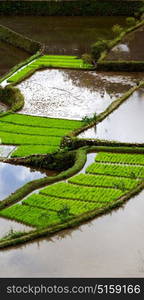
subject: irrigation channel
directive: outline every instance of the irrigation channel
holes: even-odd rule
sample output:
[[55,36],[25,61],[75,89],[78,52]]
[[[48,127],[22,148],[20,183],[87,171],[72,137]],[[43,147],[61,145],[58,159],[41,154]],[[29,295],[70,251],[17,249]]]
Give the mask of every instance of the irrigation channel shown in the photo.
[[[4,112],[0,117],[0,266],[0,277],[102,277],[144,277],[144,259],[143,255],[144,243],[142,237],[144,226],[143,220],[144,200],[143,182],[144,174],[143,144],[144,110],[144,87],[139,83],[143,81],[144,72],[99,72],[88,65],[84,68],[80,56],[90,51],[90,45],[101,39],[113,39],[112,26],[117,23],[125,28],[125,17],[40,17],[0,16],[0,23],[17,32],[44,45],[42,56],[29,63],[30,68],[35,67],[34,71],[29,73],[23,78],[27,65],[18,71],[16,70],[1,83],[2,87],[1,91],[5,90],[5,85],[11,82],[23,95],[24,105],[19,111],[6,113],[7,106],[0,102],[0,112]],[[5,52],[4,61],[0,63],[1,75],[6,73],[12,67],[28,58],[30,54],[5,42],[0,42],[0,51]],[[75,131],[86,125],[84,119],[98,117],[122,99],[117,108],[96,125],[76,135]],[[69,67],[76,63],[76,69],[61,67],[61,59],[60,67],[46,68],[53,58],[49,58],[49,54],[58,54],[54,58],[55,63],[60,55],[65,55],[65,59],[70,60]],[[46,159],[52,160],[55,156],[55,169],[58,160],[64,165],[62,172],[34,167],[42,164],[46,154]],[[132,52],[133,46],[125,40],[118,46],[126,53]],[[68,141],[73,140],[72,151],[69,151],[69,144],[61,145],[62,138],[67,136]],[[86,148],[74,148],[75,142],[86,143]],[[139,41],[139,30],[132,39]],[[119,142],[126,143],[133,143],[122,148]],[[21,80],[15,79],[22,70]],[[102,139],[107,144],[100,148]],[[68,210],[68,215],[63,215],[64,208]],[[11,237],[14,231],[21,235]],[[18,163],[18,159],[22,159],[20,166],[13,163]],[[92,141],[97,149],[90,147]],[[78,55],[78,60],[74,57],[69,55]],[[128,91],[134,91],[127,97]],[[42,154],[39,158],[34,154]],[[48,238],[48,233],[54,234]],[[94,217],[102,213],[98,218]],[[68,162],[70,167],[66,168]],[[77,135],[77,139],[72,137]],[[25,241],[29,242],[23,245]]]

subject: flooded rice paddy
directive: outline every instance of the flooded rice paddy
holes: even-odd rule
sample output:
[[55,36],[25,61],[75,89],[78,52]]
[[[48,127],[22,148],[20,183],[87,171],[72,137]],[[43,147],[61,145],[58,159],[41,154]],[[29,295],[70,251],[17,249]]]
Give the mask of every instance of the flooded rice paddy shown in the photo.
[[[144,191],[130,200],[122,207],[83,225],[73,230],[66,230],[58,234],[51,238],[39,240],[17,248],[7,250],[0,252],[0,277],[30,277],[114,277],[144,277],[144,241],[142,237],[144,229],[143,217],[144,203]],[[9,273],[7,273],[8,267],[9,269]]]
[[0,56],[2,59],[0,61],[0,76],[4,75],[6,73],[13,67],[19,63],[22,62],[29,57],[28,53],[20,49],[16,48],[13,46],[8,44],[1,41],[0,42]]
[[135,31],[130,33],[123,39],[121,43],[114,47],[110,52],[107,58],[107,60],[122,60],[133,61],[131,60],[140,61],[144,61],[143,41],[144,39],[144,26],[141,27]]
[[43,43],[47,44],[47,53],[54,54],[69,54],[79,55],[88,52],[90,49],[90,45],[95,42],[99,39],[109,39],[113,38],[113,34],[111,30],[112,26],[117,23],[123,26],[125,25],[125,17],[74,17],[62,17],[64,16],[56,17],[58,16],[53,17],[21,16],[5,16],[7,17],[0,16],[0,23],[28,37]]
[[143,115],[144,109],[144,89],[140,88],[138,91],[134,92],[132,96],[126,101],[116,110],[100,123],[97,126],[87,130],[79,135],[79,137],[84,138],[94,138],[101,139],[118,141],[122,142],[143,143],[144,141],[143,129],[144,127],[144,119]]
[[17,86],[21,91],[25,99],[25,104],[21,112],[21,113],[33,115],[61,118],[72,119],[80,119],[87,115],[88,116],[92,116],[95,112],[98,114],[104,110],[117,98],[127,91],[132,86],[136,84],[137,80],[142,78],[143,74],[134,74],[130,75],[126,73],[105,73],[92,71],[66,70],[46,69],[42,71],[38,71],[29,78],[21,83]]

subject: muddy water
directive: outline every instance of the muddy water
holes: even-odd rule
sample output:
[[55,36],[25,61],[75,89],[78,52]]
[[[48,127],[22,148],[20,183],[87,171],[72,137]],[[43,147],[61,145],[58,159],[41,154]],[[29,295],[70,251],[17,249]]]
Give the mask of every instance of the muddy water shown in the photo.
[[41,240],[22,246],[23,247],[0,252],[0,277],[71,277],[144,277],[144,239],[142,238],[144,229],[143,215],[144,207],[144,191],[137,196],[127,202],[125,206],[104,216],[102,216],[86,224],[81,226],[77,229],[64,231],[50,239]]
[[29,37],[46,44],[48,53],[59,54],[74,54],[78,55],[90,51],[90,45],[95,42],[99,39],[111,39],[113,36],[111,29],[113,25],[118,23],[123,26],[125,23],[125,17],[61,17],[49,17],[17,16],[2,17],[1,15],[0,19],[0,23],[7,26],[16,31]]
[[43,171],[36,171],[30,168],[22,166],[17,166],[0,162],[0,200],[4,199],[6,197],[16,190],[17,189],[22,186],[26,183],[33,180],[47,176],[51,176],[56,175],[56,172],[51,171],[47,171],[43,173]]
[[6,73],[13,67],[17,64],[23,61],[30,56],[24,51],[14,47],[1,41],[0,42],[0,56],[2,59],[0,61],[0,76]]
[[92,128],[79,135],[79,137],[88,138],[94,138],[124,142],[140,143],[144,143],[144,136],[143,132],[144,124],[144,119],[143,115],[144,109],[144,88],[143,90],[142,88],[137,91],[124,103],[116,110],[111,114],[103,121],[96,126],[96,128]]
[[17,232],[23,231],[21,232],[25,231],[28,231],[33,229],[33,228],[19,223],[17,222],[2,218],[0,218],[0,238],[4,237],[6,235],[11,231],[13,230],[14,232],[19,231]]
[[137,76],[134,74],[130,75],[126,73],[122,74],[123,73],[114,74],[116,73],[98,73],[94,71],[65,70],[64,70],[47,70],[39,71],[23,82],[18,85],[25,98],[25,103],[24,107],[21,111],[21,113],[33,115],[38,115],[42,116],[63,118],[80,119],[86,115],[91,116],[96,112],[97,114],[103,111],[114,100],[125,92],[132,86],[133,86],[138,78],[142,78],[143,74],[138,74]]
[[144,61],[143,41],[144,39],[144,26],[142,27],[141,27],[134,32],[129,33],[122,41],[123,42],[119,44],[112,49],[114,50],[111,50],[107,58],[107,60],[129,60]]

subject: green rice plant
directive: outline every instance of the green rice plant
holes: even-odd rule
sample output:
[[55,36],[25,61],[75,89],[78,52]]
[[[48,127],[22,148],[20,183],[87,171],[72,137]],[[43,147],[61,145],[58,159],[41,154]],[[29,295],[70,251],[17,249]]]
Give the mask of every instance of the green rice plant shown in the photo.
[[95,187],[88,187],[79,185],[75,185],[67,183],[61,182],[62,183],[54,184],[43,189],[40,193],[46,195],[62,198],[74,199],[83,201],[100,202],[108,202],[116,200],[124,194],[124,192],[120,190],[113,188]]
[[[142,166],[133,166],[121,165],[113,164],[113,165],[101,163],[94,163],[87,167],[86,172],[86,173],[95,174],[101,174],[114,176],[125,177],[136,178],[136,177],[141,178],[143,178],[144,176],[144,167]],[[133,173],[135,177],[131,177]]]
[[0,216],[20,222],[27,224],[27,225],[39,228],[43,228],[55,225],[61,223],[61,219],[58,216],[56,212],[51,211],[47,211],[39,208],[27,206],[28,205],[15,204],[17,205],[14,205],[1,211],[0,212]]
[[34,207],[41,208],[58,212],[59,211],[65,206],[68,206],[69,208],[69,214],[72,215],[79,215],[86,212],[94,209],[98,209],[104,207],[102,206],[106,206],[106,203],[92,202],[88,202],[84,201],[67,199],[63,199],[56,197],[49,196],[41,194],[32,194],[21,203],[24,203],[26,205],[32,206]]
[[133,179],[127,178],[121,178],[114,176],[100,175],[80,174],[73,177],[68,180],[69,183],[81,185],[90,186],[94,187],[99,186],[109,187],[121,189],[131,189],[135,187],[138,183],[138,181]]
[[59,146],[61,138],[59,137],[55,137],[47,136],[49,137],[41,136],[33,136],[22,134],[9,133],[1,131],[0,132],[0,138],[3,144],[16,145],[27,145],[25,144],[33,145],[46,145]]
[[96,162],[103,162],[114,163],[125,164],[140,165],[144,165],[144,155],[142,154],[138,154],[116,153],[101,152],[99,153],[98,153],[95,159]]
[[31,145],[33,146],[29,145],[28,146],[26,145],[22,145],[24,146],[20,146],[12,153],[11,157],[23,157],[32,155],[41,154],[49,154],[55,152],[57,152],[59,148],[58,146],[51,146],[41,145],[43,146],[39,145]]
[[40,127],[44,128],[48,127],[57,128],[61,128],[69,130],[73,130],[77,128],[82,127],[83,123],[82,121],[73,120],[61,119],[51,118],[32,116],[20,114],[10,114],[8,115],[3,116],[5,117],[0,118],[0,121],[3,122],[14,124],[30,126],[35,127]]
[[45,130],[42,129],[44,128],[28,126],[24,125],[18,125],[14,124],[6,123],[0,121],[0,131],[15,133],[20,134],[32,135],[41,136],[57,136],[61,137],[66,135],[68,132],[68,130],[67,129],[55,128],[45,128]]

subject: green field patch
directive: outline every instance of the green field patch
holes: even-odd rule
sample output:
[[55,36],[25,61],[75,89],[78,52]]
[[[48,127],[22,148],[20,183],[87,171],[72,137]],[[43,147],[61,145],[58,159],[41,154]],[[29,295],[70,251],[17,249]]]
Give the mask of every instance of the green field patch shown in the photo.
[[47,136],[49,137],[39,136],[34,136],[22,134],[9,133],[0,131],[0,136],[2,144],[17,145],[27,145],[25,144],[34,145],[54,145],[59,146],[61,138],[59,137],[55,137]]
[[14,205],[1,211],[0,212],[0,216],[21,222],[34,227],[41,228],[47,227],[61,223],[61,220],[56,212],[46,210],[35,207],[31,207],[27,205],[17,204],[15,205]]
[[138,154],[116,153],[101,152],[96,156],[95,161],[98,162],[107,162],[112,163],[127,164],[140,165],[144,165],[144,155],[142,154]]
[[96,175],[84,174],[79,174],[69,179],[68,182],[74,184],[88,186],[97,187],[95,186],[100,186],[116,188],[123,190],[135,188],[138,183],[138,181],[134,179],[128,178],[119,178],[115,176]]
[[70,183],[60,182],[62,183],[54,184],[43,189],[40,193],[46,195],[63,198],[73,199],[76,200],[86,201],[97,202],[95,201],[102,202],[110,202],[115,200],[122,196],[124,192],[118,189],[99,187],[89,187],[77,185],[69,184]]
[[45,128],[45,130],[44,130],[39,127],[26,126],[7,123],[1,122],[0,120],[0,132],[9,132],[19,134],[33,135],[40,136],[56,136],[61,137],[67,134],[68,132],[68,130],[67,129],[55,128]]
[[41,145],[43,146],[39,145],[22,145],[24,146],[20,146],[12,153],[11,157],[23,157],[32,155],[41,154],[48,154],[53,153],[57,151],[58,151],[59,147],[57,146],[51,146]]
[[72,215],[78,215],[94,209],[102,208],[105,204],[105,203],[88,202],[73,200],[66,199],[62,199],[55,197],[47,196],[40,194],[32,194],[31,196],[26,199],[22,202],[23,204],[31,206],[59,212],[61,210],[65,207],[66,207],[69,209],[69,213]]
[[95,174],[101,174],[114,176],[125,177],[129,177],[133,179],[137,178],[143,178],[144,176],[144,167],[142,166],[130,166],[114,164],[113,165],[109,164],[99,163],[94,163],[87,167],[86,172],[86,173]]
[[30,126],[35,127],[48,127],[65,129],[69,130],[73,130],[77,128],[79,128],[83,126],[83,122],[81,121],[74,120],[60,119],[53,118],[39,117],[26,115],[20,114],[11,114],[7,115],[3,116],[5,117],[0,118],[0,121],[3,122],[14,124]]

